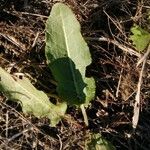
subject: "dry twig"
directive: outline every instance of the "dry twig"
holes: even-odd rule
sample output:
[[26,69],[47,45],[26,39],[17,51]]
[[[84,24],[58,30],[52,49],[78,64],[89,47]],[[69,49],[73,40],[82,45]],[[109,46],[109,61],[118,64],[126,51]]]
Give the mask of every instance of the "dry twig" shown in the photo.
[[150,53],[150,43],[146,52],[141,58],[138,62],[137,65],[137,67],[143,62],[142,68],[140,74],[139,81],[137,87],[137,93],[135,99],[134,110],[134,114],[132,120],[132,124],[133,128],[136,128],[138,123],[140,110],[140,95],[142,80],[142,76],[144,71],[145,65],[147,61],[147,59]]
[[140,95],[142,82],[142,78],[145,66],[146,62],[146,58],[143,62],[142,68],[140,74],[138,83],[137,88],[137,93],[135,98],[134,111],[133,117],[132,120],[132,127],[135,129],[137,126],[139,118],[140,108]]
[[150,53],[150,43],[146,52],[140,59],[137,64],[137,68],[145,59],[146,61]]
[[141,56],[141,54],[130,48],[125,46],[125,45],[122,44],[115,40],[110,39],[105,37],[95,38],[88,37],[87,39],[89,40],[98,41],[102,41],[109,42],[113,44],[122,50],[130,54],[131,55],[137,56],[139,59]]

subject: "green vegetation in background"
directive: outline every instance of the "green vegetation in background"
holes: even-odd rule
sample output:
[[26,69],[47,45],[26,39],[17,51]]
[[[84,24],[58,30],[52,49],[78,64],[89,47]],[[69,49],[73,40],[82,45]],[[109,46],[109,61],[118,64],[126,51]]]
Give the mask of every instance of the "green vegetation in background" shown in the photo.
[[144,29],[139,26],[135,24],[131,29],[132,36],[131,34],[130,36],[131,41],[132,39],[133,44],[138,51],[141,52],[145,50],[149,44],[150,42],[150,33],[148,31],[150,23],[150,11],[148,11],[147,14],[148,15],[147,20],[148,25],[147,25],[146,29]]
[[93,133],[91,133],[91,140],[88,142],[86,150],[116,150],[116,148],[108,141],[104,138],[98,133],[97,134]]

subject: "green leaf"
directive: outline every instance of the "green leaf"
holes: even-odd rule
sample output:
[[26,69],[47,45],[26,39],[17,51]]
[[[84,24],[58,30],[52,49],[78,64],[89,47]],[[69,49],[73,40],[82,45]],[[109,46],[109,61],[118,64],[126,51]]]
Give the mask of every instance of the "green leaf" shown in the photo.
[[114,146],[108,141],[101,136],[100,134],[96,134],[92,133],[91,136],[91,141],[88,143],[87,150],[116,150]]
[[50,102],[49,99],[45,93],[36,89],[30,82],[27,78],[23,77],[23,79],[20,79],[15,76],[12,77],[12,76],[3,69],[0,66],[0,91],[4,93],[8,98],[10,100],[19,102],[21,104],[23,112],[28,114],[32,114],[37,117],[48,117],[51,121],[51,126],[55,126],[59,121],[64,114],[66,110],[66,106],[67,107],[65,103],[63,103],[60,105],[55,105]]
[[91,57],[89,49],[86,42],[85,41],[82,36],[80,30],[80,25],[75,16],[68,6],[65,5],[60,3],[56,3],[52,8],[52,10],[46,24],[46,46],[45,50],[47,61],[48,64],[56,81],[58,82],[57,90],[58,94],[63,100],[68,102],[68,103],[73,105],[74,104],[78,105],[80,104],[87,103],[92,99],[94,98],[95,94],[95,82],[93,78],[86,78],[85,75],[86,71],[86,67],[91,64]]
[[143,29],[137,25],[134,25],[131,29],[131,31],[133,35],[130,36],[130,38],[138,51],[142,51],[147,47],[150,42],[150,33]]

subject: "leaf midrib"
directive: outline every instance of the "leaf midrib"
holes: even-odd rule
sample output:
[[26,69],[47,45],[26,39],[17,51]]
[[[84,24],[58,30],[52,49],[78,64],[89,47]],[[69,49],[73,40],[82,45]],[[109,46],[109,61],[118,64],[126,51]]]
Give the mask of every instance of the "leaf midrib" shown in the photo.
[[63,33],[65,34],[63,34],[64,36],[66,48],[69,59],[70,64],[69,62],[69,64],[71,69],[71,72],[74,84],[75,84],[75,89],[77,93],[77,97],[79,95],[80,91],[79,87],[78,89],[78,84],[77,84],[75,75],[73,69],[72,62],[71,64],[70,58],[72,61],[70,51],[69,52],[69,47],[67,43],[68,43],[68,40],[65,27],[64,23],[65,25],[61,11],[61,10],[59,7],[60,12],[59,10],[60,14],[60,18],[61,18]]

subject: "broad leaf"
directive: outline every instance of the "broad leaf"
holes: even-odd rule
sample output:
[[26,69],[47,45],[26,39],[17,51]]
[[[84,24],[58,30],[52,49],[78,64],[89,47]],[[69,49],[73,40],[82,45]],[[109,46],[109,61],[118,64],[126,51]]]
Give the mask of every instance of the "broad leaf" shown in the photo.
[[150,42],[150,33],[143,29],[137,25],[136,25],[132,27],[131,30],[131,31],[133,35],[130,36],[131,41],[132,39],[133,44],[136,48],[138,51],[142,51],[147,47]]
[[88,144],[86,150],[116,150],[114,146],[108,141],[101,136],[100,134],[96,134],[92,133],[91,136],[91,140]]
[[50,15],[47,21],[46,28],[46,49],[45,47],[47,61],[49,66],[56,81],[58,82],[57,91],[59,95],[62,99],[66,101],[70,104],[80,104],[87,103],[92,99],[94,98],[95,92],[95,83],[93,78],[86,78],[85,76],[86,68],[91,62],[91,57],[88,46],[87,45],[80,32],[80,25],[73,13],[69,8],[69,7],[63,4],[59,3],[56,3],[52,8],[52,10]]
[[36,89],[30,82],[27,78],[23,77],[23,79],[20,79],[15,76],[12,77],[12,76],[3,69],[0,66],[0,91],[4,93],[8,98],[10,100],[16,101],[20,103],[22,107],[23,112],[26,113],[35,115],[37,117],[48,117],[51,121],[51,126],[55,126],[59,121],[64,114],[66,110],[66,105],[65,103],[61,103],[63,104],[57,106],[53,104],[49,101],[49,99],[45,93]]

